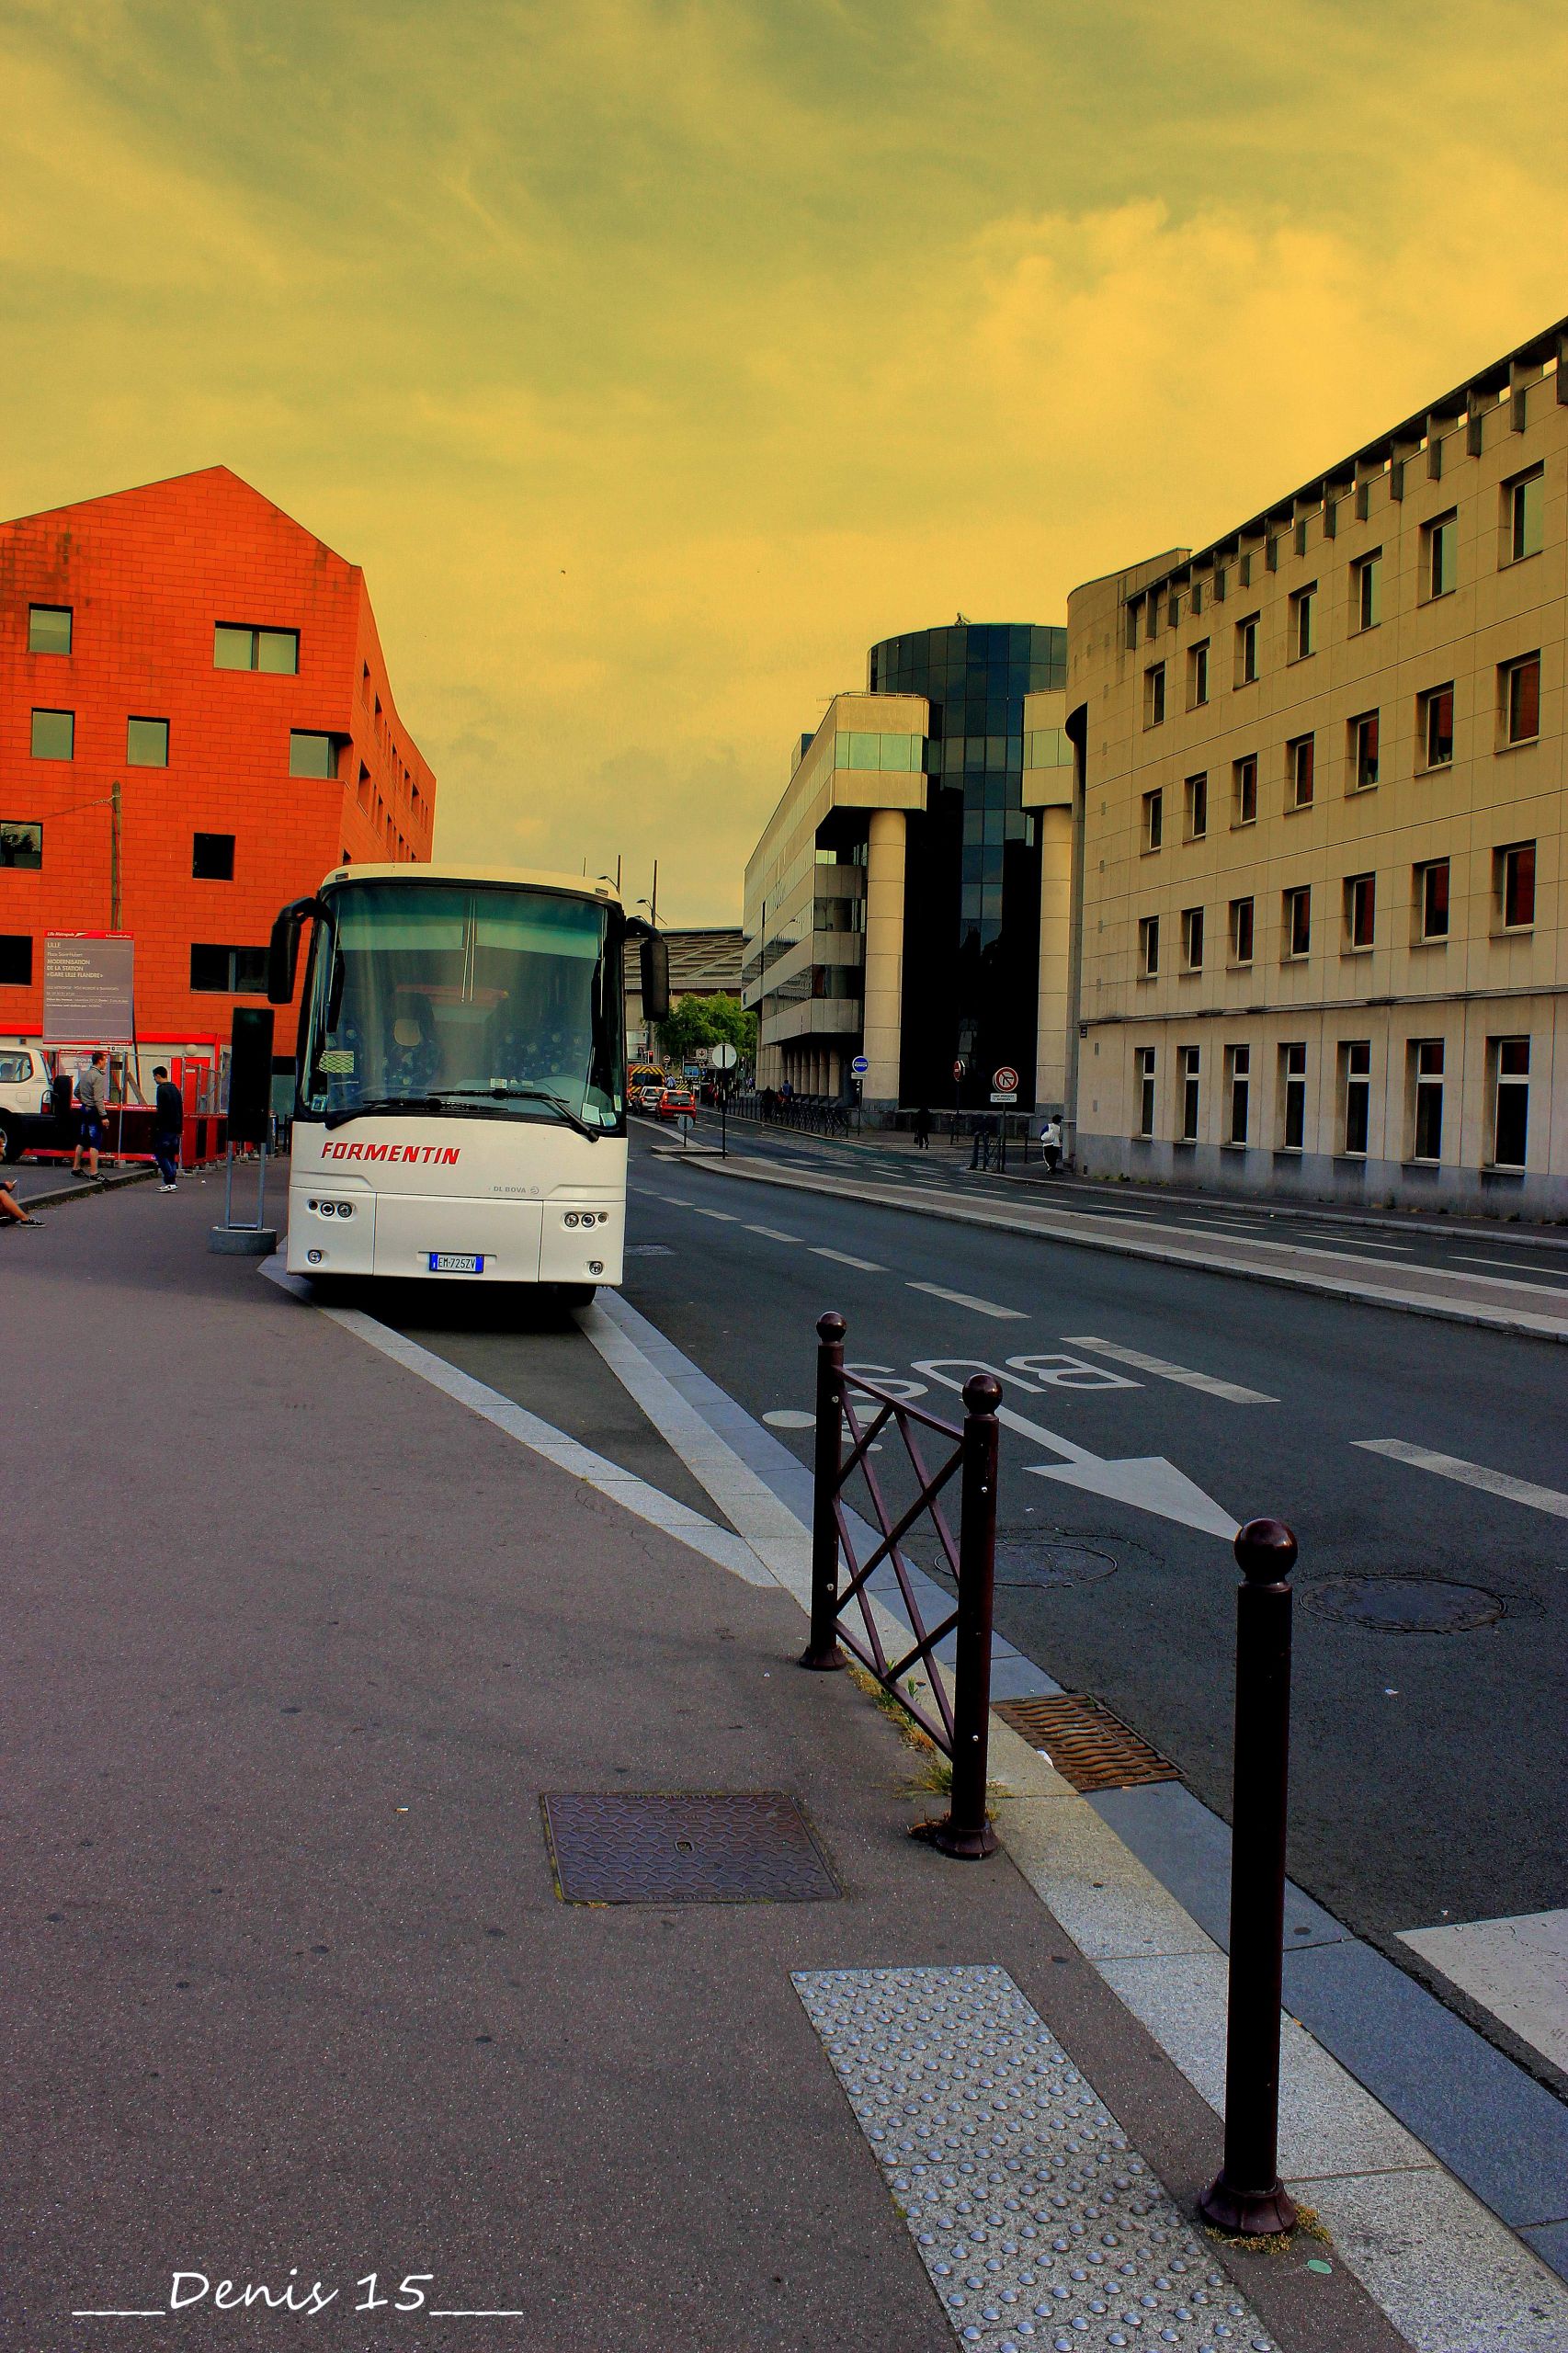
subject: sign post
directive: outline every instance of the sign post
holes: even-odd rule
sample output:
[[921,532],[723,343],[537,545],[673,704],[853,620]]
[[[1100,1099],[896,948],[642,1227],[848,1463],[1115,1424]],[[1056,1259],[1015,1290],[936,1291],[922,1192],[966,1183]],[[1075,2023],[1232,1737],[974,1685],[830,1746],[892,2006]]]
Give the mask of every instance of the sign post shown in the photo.
[[863,1097],[863,1082],[869,1066],[868,1057],[862,1052],[852,1057],[851,1069],[855,1085],[857,1120],[856,1128],[857,1137],[861,1133],[861,1108]]
[[731,1074],[738,1063],[738,1051],[733,1043],[722,1041],[710,1048],[710,1066],[719,1073],[719,1092],[721,1114],[721,1157],[727,1157],[727,1103],[731,1082]]

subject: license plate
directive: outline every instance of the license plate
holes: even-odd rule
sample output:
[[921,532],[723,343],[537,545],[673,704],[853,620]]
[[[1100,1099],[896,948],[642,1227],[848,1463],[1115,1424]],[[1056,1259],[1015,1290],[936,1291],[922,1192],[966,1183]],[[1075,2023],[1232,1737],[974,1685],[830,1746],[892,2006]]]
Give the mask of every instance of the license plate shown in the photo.
[[483,1271],[484,1260],[483,1255],[431,1251],[428,1255],[428,1269],[433,1273],[454,1274],[477,1274]]

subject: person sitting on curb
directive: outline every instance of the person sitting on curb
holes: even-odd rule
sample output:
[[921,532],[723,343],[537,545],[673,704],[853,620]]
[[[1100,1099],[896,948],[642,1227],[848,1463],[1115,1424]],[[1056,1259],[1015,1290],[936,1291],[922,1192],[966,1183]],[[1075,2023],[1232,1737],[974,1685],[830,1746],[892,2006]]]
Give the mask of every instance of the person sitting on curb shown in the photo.
[[40,1226],[44,1221],[37,1216],[29,1213],[20,1205],[15,1191],[15,1179],[0,1176],[0,1220],[25,1226]]
[[[71,1169],[72,1176],[86,1175],[95,1180],[98,1174],[98,1153],[105,1141],[105,1123],[107,1105],[107,1054],[101,1050],[93,1052],[88,1069],[78,1074],[76,1088],[80,1108],[80,1126]],[[85,1152],[88,1165],[85,1173],[82,1164]]]

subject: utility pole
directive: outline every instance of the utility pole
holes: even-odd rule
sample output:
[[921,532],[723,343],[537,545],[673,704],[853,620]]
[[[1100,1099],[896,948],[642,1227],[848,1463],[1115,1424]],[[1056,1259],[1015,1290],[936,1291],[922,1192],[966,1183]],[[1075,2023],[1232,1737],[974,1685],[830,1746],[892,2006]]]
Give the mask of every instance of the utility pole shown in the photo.
[[657,920],[657,892],[658,862],[656,857],[653,862],[653,873],[650,911],[652,924],[656,929]]

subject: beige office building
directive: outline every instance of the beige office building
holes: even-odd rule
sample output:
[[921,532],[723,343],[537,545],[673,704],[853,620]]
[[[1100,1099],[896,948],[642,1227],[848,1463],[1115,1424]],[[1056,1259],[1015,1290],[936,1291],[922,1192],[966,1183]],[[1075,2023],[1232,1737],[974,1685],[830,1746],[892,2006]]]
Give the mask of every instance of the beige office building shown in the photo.
[[1535,339],[1206,549],[1171,552],[1079,588],[1069,600],[1068,727],[1079,748],[1080,877],[1061,1005],[1078,1166],[1088,1174],[1185,1180],[1221,1188],[1532,1215],[1568,1214],[1568,957],[1563,936],[1564,643],[1568,595],[1568,324]]

